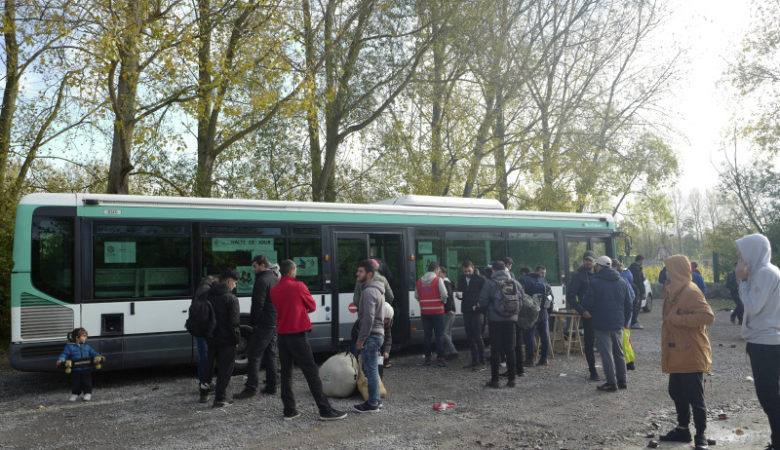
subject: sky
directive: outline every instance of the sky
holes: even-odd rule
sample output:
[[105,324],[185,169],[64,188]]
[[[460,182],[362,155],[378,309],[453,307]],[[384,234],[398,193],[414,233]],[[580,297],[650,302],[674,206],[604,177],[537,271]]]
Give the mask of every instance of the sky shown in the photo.
[[671,51],[675,48],[684,50],[679,66],[680,76],[676,83],[670,87],[670,95],[660,105],[667,113],[669,124],[673,129],[670,141],[673,148],[678,152],[681,171],[677,187],[685,193],[696,187],[701,191],[717,186],[718,174],[715,166],[724,160],[723,142],[733,117],[743,117],[750,112],[736,102],[736,92],[730,83],[726,73],[729,63],[735,61],[741,47],[741,39],[751,28],[751,0],[669,0],[669,15],[658,35],[656,50],[662,53]]

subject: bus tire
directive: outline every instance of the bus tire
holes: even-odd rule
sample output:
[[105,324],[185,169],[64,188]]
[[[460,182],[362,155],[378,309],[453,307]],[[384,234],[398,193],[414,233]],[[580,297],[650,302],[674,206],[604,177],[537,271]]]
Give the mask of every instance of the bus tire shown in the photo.
[[240,325],[240,340],[236,351],[233,372],[233,376],[246,374],[248,366],[248,354],[247,354],[249,339],[252,333],[252,327],[248,325]]

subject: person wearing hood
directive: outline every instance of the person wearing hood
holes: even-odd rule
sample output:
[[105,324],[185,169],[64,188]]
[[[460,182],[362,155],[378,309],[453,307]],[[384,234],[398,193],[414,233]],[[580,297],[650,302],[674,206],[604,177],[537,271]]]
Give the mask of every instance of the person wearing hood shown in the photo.
[[706,428],[706,408],[704,402],[703,374],[710,371],[711,359],[711,348],[705,326],[714,323],[714,315],[702,292],[692,281],[692,267],[687,257],[679,254],[666,258],[667,280],[663,288],[664,295],[662,333],[662,371],[669,374],[668,392],[674,402],[677,415],[677,427],[661,437],[661,441],[691,442],[691,435],[689,429],[691,409],[696,431],[694,439],[695,448],[699,450],[707,448],[707,441],[703,434]]
[[644,286],[645,278],[642,267],[644,259],[643,255],[637,255],[634,262],[629,267],[629,269],[632,274],[636,288],[636,297],[633,306],[631,324],[631,329],[644,329],[638,322],[639,314],[642,301],[646,299],[645,284]]
[[384,309],[385,299],[384,284],[374,278],[376,268],[372,260],[363,260],[358,265],[356,275],[357,281],[362,284],[362,288],[359,311],[359,331],[356,343],[357,349],[361,352],[362,368],[367,380],[368,400],[360,404],[352,406],[354,410],[359,413],[379,412],[380,393],[378,363],[378,356],[384,340]]
[[206,380],[210,383],[215,360],[217,367],[217,380],[213,407],[223,407],[233,402],[227,398],[227,388],[232,375],[235,358],[235,352],[240,340],[240,306],[237,298],[232,292],[236,287],[239,276],[235,269],[227,269],[219,276],[219,281],[213,284],[208,293],[208,301],[211,302],[216,320],[216,326],[212,337],[208,342],[208,362]]
[[626,389],[627,374],[623,346],[622,329],[630,325],[632,310],[631,299],[628,286],[616,271],[611,268],[611,258],[607,256],[601,256],[596,260],[595,272],[581,305],[585,310],[583,317],[592,318],[596,344],[601,356],[606,382],[598,387],[599,391],[614,392],[620,389]]
[[432,361],[432,342],[434,334],[436,339],[436,350],[439,367],[446,367],[446,361],[444,336],[445,320],[444,308],[447,301],[447,290],[443,278],[439,276],[439,264],[432,260],[428,266],[427,271],[415,285],[415,297],[419,301],[424,332],[424,348],[425,358],[424,365],[430,365]]
[[701,273],[698,269],[698,264],[695,262],[691,262],[692,276],[692,280],[695,285],[701,290],[704,295],[707,291],[705,282]]
[[744,309],[742,328],[742,336],[747,341],[746,350],[750,358],[756,394],[762,407],[768,418],[771,431],[771,442],[766,449],[780,449],[780,269],[771,263],[771,248],[769,240],[761,234],[752,234],[744,237],[736,241],[738,261],[735,273],[739,283],[739,293]]
[[485,282],[479,294],[478,303],[479,308],[487,311],[491,344],[491,378],[485,386],[492,388],[499,388],[499,368],[500,358],[502,354],[506,355],[508,380],[506,386],[510,388],[515,387],[515,381],[517,364],[523,361],[517,361],[514,346],[518,313],[508,314],[502,311],[502,301],[504,297],[501,292],[505,283],[512,283],[518,299],[522,300],[524,294],[521,284],[510,277],[503,261],[497,261],[492,264],[493,271],[490,280]]
[[244,390],[233,397],[237,399],[243,399],[252,397],[258,393],[260,362],[264,363],[266,373],[265,386],[261,392],[265,394],[272,395],[276,393],[277,381],[276,355],[277,339],[277,312],[269,297],[271,288],[277,284],[279,279],[270,267],[271,265],[267,257],[263,255],[256,255],[252,261],[252,269],[256,275],[252,293],[249,325],[252,327],[252,334],[249,340],[247,350],[248,364],[246,381]]
[[595,252],[588,250],[584,252],[582,259],[582,265],[571,275],[571,279],[566,291],[566,300],[567,308],[576,310],[582,317],[582,322],[584,333],[584,351],[589,370],[591,381],[599,381],[600,379],[595,366],[595,357],[594,348],[595,340],[592,319],[584,316],[585,309],[581,303],[584,298],[594,274],[594,266],[596,259]]

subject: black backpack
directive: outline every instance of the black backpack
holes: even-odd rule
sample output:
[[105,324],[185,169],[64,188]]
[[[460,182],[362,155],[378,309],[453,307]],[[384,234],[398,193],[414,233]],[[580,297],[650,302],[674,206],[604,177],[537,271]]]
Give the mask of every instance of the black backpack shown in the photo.
[[200,289],[192,301],[188,313],[188,317],[185,323],[185,328],[192,336],[200,338],[211,338],[216,327],[216,318],[212,304],[208,299],[208,289]]
[[498,306],[497,310],[499,314],[506,317],[510,317],[516,315],[520,310],[520,297],[521,293],[518,291],[516,281],[509,279],[505,280],[497,281]]

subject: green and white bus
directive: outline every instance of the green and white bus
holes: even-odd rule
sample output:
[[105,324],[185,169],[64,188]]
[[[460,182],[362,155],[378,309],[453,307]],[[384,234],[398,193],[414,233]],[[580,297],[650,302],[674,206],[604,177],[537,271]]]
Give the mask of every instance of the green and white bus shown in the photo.
[[[369,256],[383,260],[389,269],[388,279],[395,293],[393,341],[396,347],[423,341],[419,307],[414,297],[414,285],[429,261],[437,261],[447,266],[451,278],[456,282],[462,260],[471,259],[478,268],[507,255],[516,261],[512,269],[517,276],[522,266],[546,265],[558,308],[564,304],[563,285],[587,248],[606,255],[615,255],[614,222],[610,215],[507,211],[495,200],[407,196],[372,204],[354,204],[82,194],[33,194],[22,198],[17,210],[11,290],[11,340],[9,353],[12,366],[22,371],[55,371],[54,360],[66,343],[66,334],[75,327],[87,328],[93,348],[108,356],[106,368],[113,369],[196,362],[197,353],[193,338],[183,328],[196,283],[205,275],[216,275],[226,267],[235,267],[242,276],[236,289],[244,321],[249,312],[253,275],[250,262],[255,255],[264,254],[273,262],[289,258],[298,264],[297,278],[306,284],[317,302],[317,310],[309,315],[314,327],[309,339],[315,351],[326,352],[345,347],[356,315],[352,302],[357,262]],[[459,316],[454,331],[457,338],[465,336]]]

